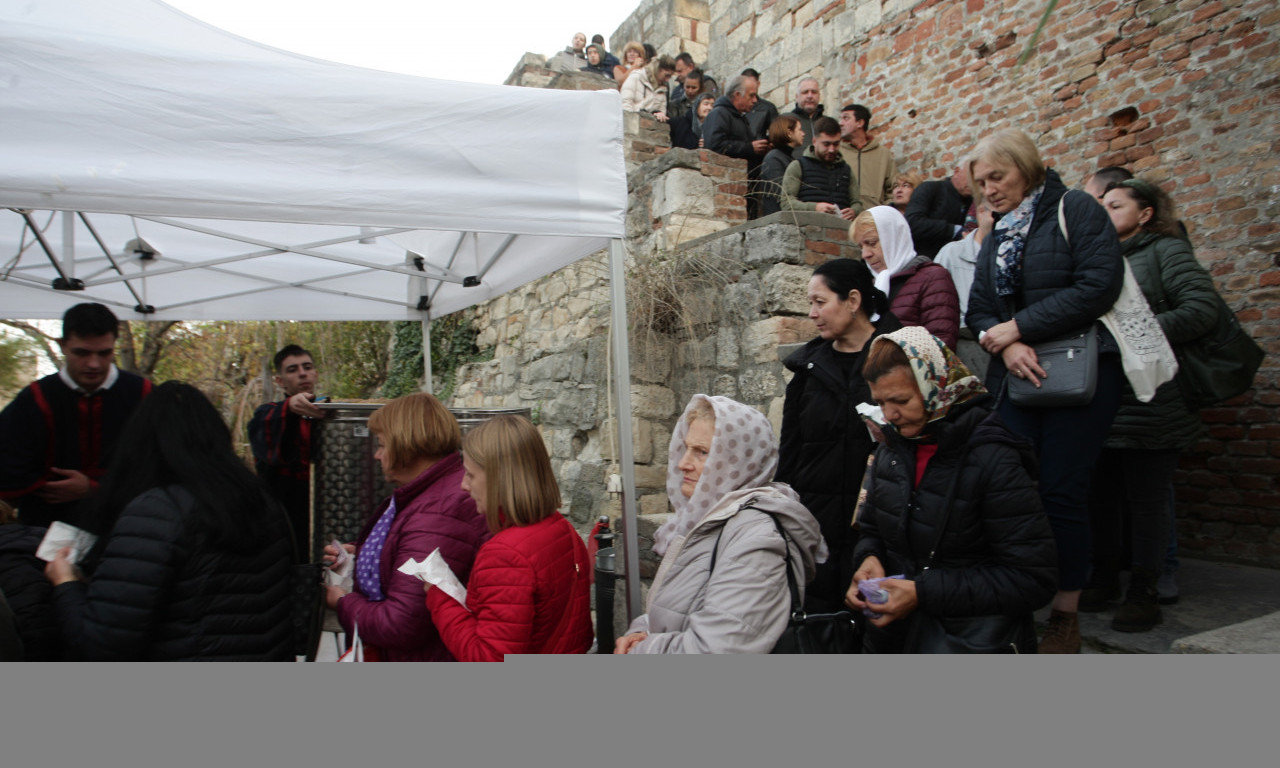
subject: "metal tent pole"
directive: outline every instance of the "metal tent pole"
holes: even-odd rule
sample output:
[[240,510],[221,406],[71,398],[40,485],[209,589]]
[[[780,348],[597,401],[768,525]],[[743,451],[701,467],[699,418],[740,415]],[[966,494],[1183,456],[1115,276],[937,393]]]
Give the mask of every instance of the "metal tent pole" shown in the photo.
[[612,333],[615,398],[617,406],[616,420],[619,432],[618,452],[623,486],[622,509],[622,532],[628,615],[628,622],[643,612],[640,593],[636,495],[631,415],[629,342],[625,287],[625,252],[623,240],[613,239],[610,245]]

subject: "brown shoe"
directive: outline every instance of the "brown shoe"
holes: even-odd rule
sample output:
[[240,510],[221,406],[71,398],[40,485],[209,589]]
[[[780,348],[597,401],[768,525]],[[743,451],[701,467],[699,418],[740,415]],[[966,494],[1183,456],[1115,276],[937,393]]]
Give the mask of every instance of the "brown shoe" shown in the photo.
[[1078,617],[1078,612],[1065,612],[1053,609],[1049,618],[1046,631],[1039,643],[1038,653],[1045,654],[1074,654],[1079,653],[1081,646]]

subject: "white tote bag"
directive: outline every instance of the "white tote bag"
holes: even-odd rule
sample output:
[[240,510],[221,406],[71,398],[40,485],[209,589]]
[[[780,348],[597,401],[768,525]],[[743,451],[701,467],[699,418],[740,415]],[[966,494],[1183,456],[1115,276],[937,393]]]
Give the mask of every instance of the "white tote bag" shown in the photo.
[[[1145,403],[1152,399],[1158,387],[1174,378],[1178,370],[1177,359],[1134,276],[1127,260],[1122,257],[1124,273],[1122,289],[1113,307],[1100,318],[1104,325],[1119,344],[1124,372],[1138,400]],[[1065,196],[1059,202],[1058,215],[1059,225],[1064,238],[1069,242],[1063,205]]]

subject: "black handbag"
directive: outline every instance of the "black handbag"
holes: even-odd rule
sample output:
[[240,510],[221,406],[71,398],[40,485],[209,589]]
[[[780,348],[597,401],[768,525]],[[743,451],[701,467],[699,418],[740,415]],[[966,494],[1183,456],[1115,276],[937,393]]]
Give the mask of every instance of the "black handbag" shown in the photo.
[[804,611],[792,565],[790,553],[790,539],[775,516],[770,515],[779,533],[783,538],[786,555],[786,568],[791,604],[791,617],[786,628],[772,650],[771,654],[851,654],[859,652],[861,643],[858,623],[853,613],[849,611],[809,614]]
[[1055,408],[1083,406],[1092,401],[1096,390],[1098,362],[1098,344],[1096,331],[1092,325],[1083,333],[1031,345],[1036,352],[1038,364],[1046,373],[1038,388],[1027,378],[1007,376],[1007,394],[1012,404],[1029,408]]
[[[854,614],[848,611],[829,613],[808,614],[803,610],[790,552],[790,538],[774,515],[751,505],[749,501],[742,509],[755,509],[769,516],[784,541],[785,561],[791,605],[791,617],[786,628],[772,650],[771,654],[851,654],[859,652],[861,644],[861,626]],[[722,527],[714,544],[708,573],[714,571],[720,538],[724,532]]]
[[[1241,326],[1235,314],[1215,289],[1213,293],[1217,311],[1217,319],[1212,330],[1202,337],[1190,342],[1173,346],[1180,367],[1175,379],[1188,406],[1194,410],[1209,406],[1240,395],[1249,389],[1264,357],[1264,352]],[[1164,307],[1160,311],[1167,311],[1167,300],[1162,296],[1156,305]]]

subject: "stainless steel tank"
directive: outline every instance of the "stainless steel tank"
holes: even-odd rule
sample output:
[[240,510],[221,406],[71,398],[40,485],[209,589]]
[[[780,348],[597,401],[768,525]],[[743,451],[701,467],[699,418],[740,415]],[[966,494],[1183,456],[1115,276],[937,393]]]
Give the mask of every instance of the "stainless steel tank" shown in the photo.
[[[368,428],[368,417],[385,403],[378,402],[345,403],[317,403],[326,415],[312,423],[311,470],[311,559],[320,560],[323,547],[334,539],[343,542],[356,542],[363,523],[371,512],[394,488],[383,477],[380,465],[373,457],[378,443]],[[530,409],[449,409],[457,419],[464,434],[491,416],[510,413],[531,417]]]

